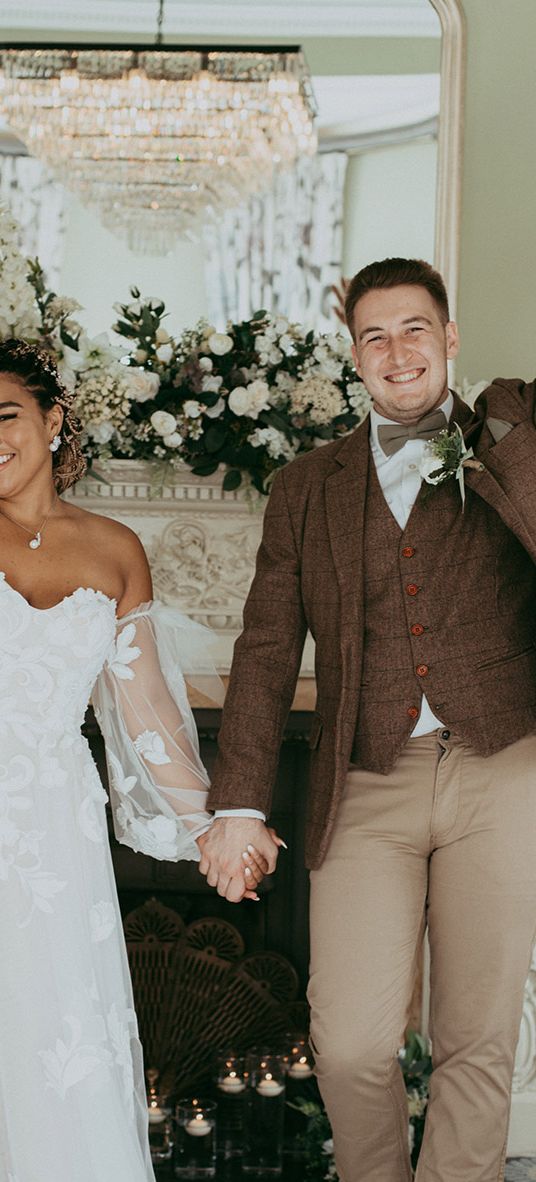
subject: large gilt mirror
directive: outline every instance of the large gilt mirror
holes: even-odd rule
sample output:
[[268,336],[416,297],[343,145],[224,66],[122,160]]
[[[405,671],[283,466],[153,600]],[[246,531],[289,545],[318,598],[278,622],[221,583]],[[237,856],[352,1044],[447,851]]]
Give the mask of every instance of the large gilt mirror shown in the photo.
[[[320,0],[278,0],[271,4],[242,0],[222,6],[211,0],[195,5],[169,0],[159,9],[163,45],[302,46],[317,108],[318,156],[315,163],[298,161],[298,176],[277,175],[268,191],[212,220],[199,232],[152,250],[149,234],[132,249],[120,236],[102,225],[91,203],[85,205],[40,167],[3,117],[0,134],[0,199],[7,200],[24,228],[26,250],[39,255],[57,291],[74,296],[83,306],[82,320],[91,334],[110,328],[113,302],[127,298],[130,284],[166,300],[170,326],[176,333],[205,316],[221,328],[227,317],[243,317],[266,305],[320,330],[335,328],[330,285],[372,259],[395,253],[422,256],[442,268],[454,301],[457,281],[463,57],[463,24],[457,0],[353,0],[333,5]],[[47,11],[35,2],[21,12],[13,5],[4,7],[0,32],[4,44],[148,44],[156,37],[159,6],[157,0],[127,4],[127,0],[58,4]]]

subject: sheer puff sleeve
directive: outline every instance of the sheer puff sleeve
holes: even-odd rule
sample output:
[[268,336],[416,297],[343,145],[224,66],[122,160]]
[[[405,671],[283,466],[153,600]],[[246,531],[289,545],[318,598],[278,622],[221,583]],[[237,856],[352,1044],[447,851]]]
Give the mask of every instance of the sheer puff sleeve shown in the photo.
[[118,621],[115,641],[92,693],[93,706],[105,742],[114,828],[118,840],[132,849],[162,860],[199,860],[201,854],[195,840],[209,827],[212,818],[205,808],[209,779],[200,757],[196,726],[187,696],[185,678],[202,689],[205,695],[221,703],[224,689],[205,653],[211,633],[174,609],[154,602],[141,605]]

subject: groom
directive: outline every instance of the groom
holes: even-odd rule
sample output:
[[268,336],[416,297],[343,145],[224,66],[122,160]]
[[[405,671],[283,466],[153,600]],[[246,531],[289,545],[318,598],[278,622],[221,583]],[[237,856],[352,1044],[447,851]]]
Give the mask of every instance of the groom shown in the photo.
[[[372,398],[372,414],[353,433],[298,459],[277,473],[267,509],[263,540],[235,654],[209,805],[219,815],[207,838],[200,870],[230,899],[243,893],[242,852],[255,845],[273,870],[278,850],[265,827],[283,730],[293,697],[307,628],[316,640],[317,709],[313,721],[307,852],[311,875],[311,979],[309,992],[319,1085],[333,1126],[337,1166],[342,1182],[410,1182],[407,1103],[398,1061],[424,928],[428,925],[431,953],[431,1027],[434,1069],[417,1182],[496,1182],[503,1178],[512,1074],[526,978],[536,929],[536,388],[521,381],[496,380],[480,397],[474,413],[447,387],[447,360],[457,355],[458,339],[442,279],[426,262],[391,258],[362,269],[349,284],[345,306],[356,368]],[[454,475],[434,486],[421,481],[419,468],[427,441],[457,423],[481,464],[464,469],[465,507]]]

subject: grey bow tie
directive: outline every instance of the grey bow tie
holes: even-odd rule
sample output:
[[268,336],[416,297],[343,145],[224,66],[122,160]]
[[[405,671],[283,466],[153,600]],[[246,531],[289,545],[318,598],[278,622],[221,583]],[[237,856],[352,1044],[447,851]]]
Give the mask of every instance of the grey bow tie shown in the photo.
[[383,451],[387,456],[391,456],[404,446],[409,439],[418,439],[427,440],[433,438],[446,428],[447,424],[446,416],[442,410],[434,410],[423,417],[417,423],[409,425],[395,423],[378,426],[378,441]]

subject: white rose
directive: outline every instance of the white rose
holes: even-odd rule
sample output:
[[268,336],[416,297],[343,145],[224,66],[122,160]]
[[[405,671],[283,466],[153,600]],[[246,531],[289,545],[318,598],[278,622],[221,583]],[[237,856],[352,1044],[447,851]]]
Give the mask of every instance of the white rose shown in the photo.
[[168,435],[163,436],[163,440],[162,441],[165,446],[171,448],[176,448],[180,447],[183,441],[181,435],[176,430]]
[[219,356],[226,354],[233,349],[234,345],[233,339],[229,335],[216,332],[213,332],[208,339],[208,346],[211,352]]
[[289,327],[289,323],[287,318],[280,316],[275,320],[275,330],[278,335],[285,334]]
[[246,414],[249,406],[250,400],[246,388],[242,386],[234,388],[229,395],[228,404],[233,413],[238,416]]
[[141,349],[136,349],[133,355],[135,360],[140,364],[142,364],[148,359],[148,354],[146,350],[139,348]]
[[190,418],[198,418],[202,413],[202,407],[199,401],[195,400],[187,400],[184,404],[183,409],[186,416]]
[[222,385],[223,379],[221,376],[212,374],[213,375],[204,375],[202,381],[202,391],[206,393],[217,393]]
[[[419,471],[424,480],[432,484],[440,483],[445,477],[442,461],[438,456],[425,451],[419,464]],[[432,473],[437,474],[432,478]]]
[[153,413],[150,419],[152,426],[157,433],[163,436],[172,434],[175,431],[177,424],[175,416],[167,412],[161,410]]
[[206,372],[212,371],[213,367],[213,363],[211,358],[202,356],[199,360],[199,365],[202,370]]
[[165,328],[160,327],[156,330],[155,337],[156,341],[160,344],[164,344],[170,342],[170,335]]
[[142,369],[126,369],[124,379],[128,388],[128,396],[132,401],[136,401],[142,403],[155,397],[158,392],[160,384],[160,378],[156,373],[145,371]]
[[166,343],[159,346],[156,351],[156,355],[159,360],[164,363],[168,363],[172,359],[173,355],[173,349],[171,345]]
[[105,444],[109,442],[114,433],[114,426],[109,422],[105,421],[98,424],[87,424],[86,429],[87,433],[94,442],[101,444]]
[[261,379],[257,379],[247,386],[247,393],[250,399],[250,404],[255,413],[253,417],[257,417],[259,413],[263,410],[269,409],[270,405],[269,398],[270,390],[268,384]]
[[225,408],[225,401],[221,396],[216,403],[211,407],[205,408],[205,416],[212,418],[216,418],[220,416],[223,412]]

